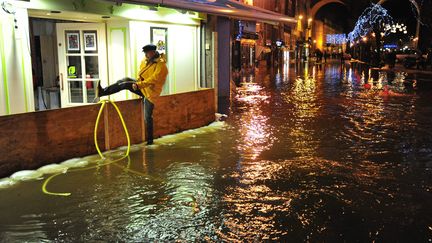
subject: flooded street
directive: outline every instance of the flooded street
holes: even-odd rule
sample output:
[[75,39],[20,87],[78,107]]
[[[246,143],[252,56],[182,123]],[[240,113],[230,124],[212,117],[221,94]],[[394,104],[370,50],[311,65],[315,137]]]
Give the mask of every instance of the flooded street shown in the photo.
[[[0,242],[24,241],[33,242],[54,241],[58,242],[107,241],[133,242],[158,240],[163,241],[248,241],[373,242],[432,242],[432,102],[432,81],[422,77],[372,72],[335,64],[320,66],[283,68],[274,74],[262,70],[255,75],[237,80],[238,86],[227,121],[215,123],[210,126],[157,140],[154,147],[134,146],[130,158],[103,166],[97,155],[75,160],[90,168],[75,171],[71,170],[54,178],[47,186],[51,192],[71,192],[69,197],[45,195],[40,188],[48,176],[0,188]],[[111,159],[121,158],[123,151],[119,150],[106,155]]]

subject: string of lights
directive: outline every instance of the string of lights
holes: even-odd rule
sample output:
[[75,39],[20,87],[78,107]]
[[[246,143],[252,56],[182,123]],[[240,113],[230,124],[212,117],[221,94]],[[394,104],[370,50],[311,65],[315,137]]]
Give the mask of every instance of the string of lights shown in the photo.
[[243,21],[238,21],[238,27],[239,29],[237,37],[236,35],[236,40],[239,41],[240,41],[243,35],[244,26],[242,22]]
[[352,32],[348,33],[348,40],[353,43],[358,39],[363,38],[368,34],[374,30],[379,29],[382,36],[387,36],[392,30],[384,28],[389,25],[393,25],[394,23],[393,19],[388,12],[389,11],[378,4],[372,4],[368,8],[367,7],[359,18]]
[[347,37],[346,39],[346,34],[327,34],[326,37],[326,43],[329,44],[341,45],[346,43]]
[[394,33],[401,32],[405,34],[409,33],[407,31],[407,26],[405,24],[395,23],[397,24],[390,25],[386,25],[384,29],[390,33]]

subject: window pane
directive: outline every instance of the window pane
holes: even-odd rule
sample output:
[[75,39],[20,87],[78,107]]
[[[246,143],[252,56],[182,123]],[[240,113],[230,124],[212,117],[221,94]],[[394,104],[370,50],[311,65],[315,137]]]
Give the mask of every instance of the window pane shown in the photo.
[[87,103],[92,103],[95,97],[95,89],[97,86],[97,81],[86,81],[87,97]]
[[82,82],[80,81],[68,81],[69,83],[69,99],[70,103],[83,103],[83,91]]
[[85,56],[85,64],[86,78],[98,79],[99,77],[99,71],[98,60],[98,56]]
[[67,65],[68,71],[67,69],[68,75],[68,79],[71,79],[82,78],[81,63],[81,57],[79,56],[68,56],[67,59]]

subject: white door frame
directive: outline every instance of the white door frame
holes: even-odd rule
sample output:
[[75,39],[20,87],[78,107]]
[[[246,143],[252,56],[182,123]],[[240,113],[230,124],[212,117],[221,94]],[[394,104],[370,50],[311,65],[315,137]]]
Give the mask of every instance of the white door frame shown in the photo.
[[[98,80],[105,84],[108,78],[107,69],[107,50],[106,27],[105,23],[57,23],[56,26],[58,47],[59,67],[61,103],[61,108],[67,107],[78,106],[93,103],[92,99],[86,102],[86,87],[83,81],[83,103],[71,103],[69,97],[69,93],[68,74],[66,58],[66,37],[65,31],[80,31],[80,53],[68,55],[81,56],[81,64],[82,80],[87,80],[84,73],[85,67],[85,60],[84,55],[89,55],[98,56],[99,76]],[[84,42],[83,31],[94,31],[97,30],[97,53],[93,54],[84,54]]]

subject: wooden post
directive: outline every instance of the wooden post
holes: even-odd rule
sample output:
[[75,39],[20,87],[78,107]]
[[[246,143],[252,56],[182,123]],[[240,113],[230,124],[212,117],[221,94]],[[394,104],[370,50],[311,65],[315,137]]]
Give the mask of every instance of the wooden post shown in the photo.
[[143,100],[141,103],[140,101],[140,106],[141,114],[140,119],[141,117],[141,135],[142,141],[145,141],[146,139],[146,134],[145,123],[145,119],[144,115],[145,115],[144,111],[145,107]]
[[[106,150],[110,150],[111,148],[110,144],[109,131],[109,107],[106,107],[103,112],[104,112],[104,132],[105,144],[105,148]],[[111,104],[106,104],[106,106],[109,106]]]

